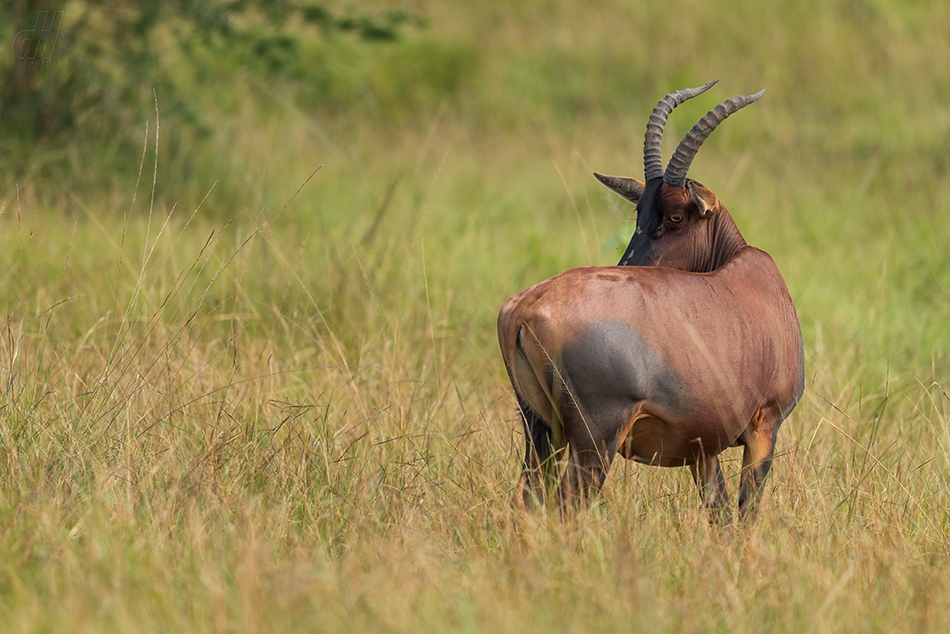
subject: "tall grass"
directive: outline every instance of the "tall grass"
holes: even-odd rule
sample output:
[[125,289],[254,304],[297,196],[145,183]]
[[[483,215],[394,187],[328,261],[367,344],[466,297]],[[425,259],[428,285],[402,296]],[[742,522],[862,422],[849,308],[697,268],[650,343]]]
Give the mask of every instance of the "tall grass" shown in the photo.
[[[7,631],[521,631],[525,630],[744,631],[940,630],[950,615],[945,598],[950,590],[950,386],[947,236],[950,208],[941,195],[948,127],[946,7],[878,2],[813,3],[778,9],[755,3],[681,2],[632,9],[621,3],[405,3],[429,19],[430,28],[387,48],[353,48],[326,66],[323,86],[338,100],[320,101],[313,87],[278,85],[269,93],[239,76],[218,111],[212,92],[195,92],[215,123],[209,136],[170,135],[152,120],[133,132],[144,150],[140,175],[106,187],[79,146],[68,181],[26,179],[0,194],[0,447],[0,629]],[[508,505],[524,442],[495,342],[494,319],[506,296],[571,266],[614,263],[629,231],[632,211],[600,189],[589,170],[638,175],[645,118],[662,94],[722,77],[714,96],[678,107],[668,126],[667,150],[716,99],[767,88],[765,99],[737,115],[710,138],[690,172],[718,193],[750,243],[770,251],[784,273],[801,317],[807,357],[807,394],[779,433],[778,453],[756,526],[710,529],[687,472],[615,463],[597,508],[575,520],[515,514]],[[727,482],[735,492],[739,457],[727,453]]]

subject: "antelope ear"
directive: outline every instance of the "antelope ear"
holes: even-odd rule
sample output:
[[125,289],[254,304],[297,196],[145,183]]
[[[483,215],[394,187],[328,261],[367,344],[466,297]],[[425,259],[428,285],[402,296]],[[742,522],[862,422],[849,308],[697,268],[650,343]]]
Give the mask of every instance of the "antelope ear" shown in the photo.
[[719,211],[720,205],[718,198],[714,193],[699,182],[687,179],[686,186],[689,192],[691,205],[695,208],[700,218],[706,218],[710,217]]
[[645,186],[644,182],[632,178],[611,176],[606,175],[594,172],[594,176],[604,185],[625,199],[635,204],[637,204]]

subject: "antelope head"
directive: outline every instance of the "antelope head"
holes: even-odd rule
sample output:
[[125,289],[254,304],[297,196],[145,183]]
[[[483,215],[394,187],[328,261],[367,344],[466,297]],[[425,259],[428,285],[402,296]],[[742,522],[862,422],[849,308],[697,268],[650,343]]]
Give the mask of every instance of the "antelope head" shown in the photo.
[[680,90],[667,96],[658,103],[649,120],[644,143],[644,159],[645,181],[593,173],[601,182],[613,191],[637,206],[637,220],[636,229],[618,265],[625,266],[660,266],[697,272],[708,272],[718,268],[746,243],[728,212],[713,192],[702,184],[686,177],[690,165],[701,145],[717,126],[731,114],[760,98],[764,92],[736,97],[726,101],[710,111],[695,125],[678,146],[665,171],[662,166],[661,139],[668,116],[677,105],[708,90],[717,80],[697,88]]

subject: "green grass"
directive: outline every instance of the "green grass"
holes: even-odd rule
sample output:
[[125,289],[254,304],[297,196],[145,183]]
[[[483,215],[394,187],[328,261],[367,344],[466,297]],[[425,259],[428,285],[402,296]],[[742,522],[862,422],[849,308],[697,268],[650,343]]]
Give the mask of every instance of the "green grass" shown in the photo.
[[[950,8],[889,2],[817,2],[780,9],[749,1],[729,4],[681,1],[633,9],[622,3],[405,3],[430,25],[382,48],[339,42],[342,53],[311,72],[322,84],[263,84],[239,73],[194,94],[212,124],[205,135],[162,125],[156,158],[154,121],[125,131],[145,149],[118,178],[104,178],[100,145],[62,147],[61,179],[47,169],[51,148],[37,148],[25,177],[0,191],[0,629],[7,631],[683,631],[940,631],[950,616],[950,303],[950,207],[945,198]],[[640,176],[642,136],[648,113],[664,93],[721,77],[714,91],[677,109],[668,126],[666,155],[690,125],[718,100],[767,88],[766,97],[722,126],[699,153],[690,174],[717,192],[750,243],[771,252],[785,275],[802,322],[807,364],[805,398],[782,428],[759,522],[753,527],[710,530],[687,472],[615,463],[598,507],[574,521],[552,514],[521,517],[508,507],[524,446],[495,338],[495,316],[506,297],[567,267],[615,262],[631,228],[631,210],[590,178],[591,169]],[[729,452],[724,466],[735,491],[739,455]],[[333,43],[312,41],[312,50],[330,55]]]

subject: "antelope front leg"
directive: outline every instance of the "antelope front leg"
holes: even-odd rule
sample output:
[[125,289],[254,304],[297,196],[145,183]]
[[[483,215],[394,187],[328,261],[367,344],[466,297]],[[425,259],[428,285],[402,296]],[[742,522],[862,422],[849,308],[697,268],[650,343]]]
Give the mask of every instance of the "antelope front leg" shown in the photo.
[[694,480],[699,487],[700,495],[705,507],[710,511],[712,522],[721,522],[726,525],[730,520],[729,501],[721,466],[718,456],[707,456],[703,455],[698,461],[689,465],[690,471]]
[[740,479],[739,510],[741,518],[751,520],[755,518],[757,505],[761,495],[762,485],[771,467],[778,428],[781,422],[778,407],[772,406],[759,409],[740,439],[744,445],[743,462]]

